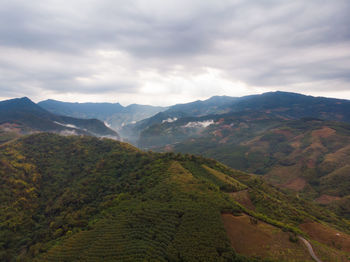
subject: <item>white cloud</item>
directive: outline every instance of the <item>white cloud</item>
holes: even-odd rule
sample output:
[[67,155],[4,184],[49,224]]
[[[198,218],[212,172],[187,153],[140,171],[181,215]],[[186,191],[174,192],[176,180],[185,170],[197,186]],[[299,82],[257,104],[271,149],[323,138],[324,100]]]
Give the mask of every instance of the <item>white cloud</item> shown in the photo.
[[183,126],[186,128],[205,128],[214,123],[214,121],[212,120],[207,120],[205,121],[199,121],[193,122],[189,122],[185,125]]
[[320,3],[316,0],[304,1],[270,0],[262,1],[220,0],[216,1],[154,0],[147,1],[75,0],[68,4],[58,0],[34,1],[13,0],[4,2],[0,7],[0,39],[0,79],[1,99],[28,96],[36,101],[51,98],[68,101],[102,101],[166,105],[207,98],[213,95],[226,95],[237,96],[279,89],[316,95],[324,92],[327,96],[349,98],[350,66],[350,2],[346,0],[337,0]]
[[162,123],[170,123],[174,122],[179,118],[173,117],[175,118],[169,118],[165,120],[162,121]]

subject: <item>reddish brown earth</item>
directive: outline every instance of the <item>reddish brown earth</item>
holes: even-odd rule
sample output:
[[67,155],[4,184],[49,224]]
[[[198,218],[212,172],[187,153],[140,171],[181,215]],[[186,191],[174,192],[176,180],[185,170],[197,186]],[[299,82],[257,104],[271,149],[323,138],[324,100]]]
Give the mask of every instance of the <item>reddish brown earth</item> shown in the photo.
[[346,252],[350,252],[350,235],[341,232],[322,224],[314,222],[309,222],[300,225],[300,228],[305,232],[313,239],[321,243],[325,244],[329,246]]
[[19,125],[17,124],[9,123],[5,123],[0,125],[0,130],[2,130],[6,132],[12,132],[19,133],[21,130]]
[[233,199],[246,208],[251,210],[255,210],[255,207],[251,200],[249,196],[248,189],[240,191],[231,193],[230,194],[230,195]]
[[296,178],[289,182],[284,185],[283,186],[283,187],[297,191],[298,191],[302,190],[305,186],[306,184],[306,180],[302,178]]
[[278,130],[274,130],[274,133],[277,134],[281,134],[288,138],[292,137],[294,135],[290,132],[292,131],[286,130],[276,129]]
[[285,232],[273,226],[260,221],[257,222],[257,224],[253,223],[248,215],[234,216],[231,214],[222,214],[222,218],[224,225],[232,246],[237,253],[251,257],[272,258],[277,261],[313,261],[307,250],[301,242],[294,243],[289,240],[289,233]]
[[317,203],[322,204],[329,204],[334,201],[341,200],[341,198],[336,196],[333,196],[324,194],[322,195],[316,199],[315,200]]
[[337,132],[335,130],[328,127],[324,127],[321,129],[319,129],[312,132],[312,136],[317,136],[322,138],[326,138],[332,135]]

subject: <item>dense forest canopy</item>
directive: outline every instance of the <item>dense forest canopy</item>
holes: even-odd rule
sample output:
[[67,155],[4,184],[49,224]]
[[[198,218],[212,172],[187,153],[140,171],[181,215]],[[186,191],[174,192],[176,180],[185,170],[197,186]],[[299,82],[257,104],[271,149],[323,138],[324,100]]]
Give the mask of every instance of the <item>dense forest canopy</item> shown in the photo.
[[[247,214],[282,229],[292,237],[298,235],[308,236],[298,225],[308,221],[323,221],[343,231],[350,231],[349,222],[324,209],[299,199],[284,194],[265,183],[258,177],[233,170],[213,160],[195,156],[170,153],[163,154],[148,152],[143,152],[128,144],[106,139],[73,136],[67,137],[45,133],[41,133],[21,138],[0,147],[0,177],[2,188],[0,195],[1,200],[0,225],[1,242],[0,253],[2,261],[86,261],[115,261],[122,258],[126,261],[142,261],[146,259],[161,261],[252,261],[253,257],[245,258],[233,251],[222,223],[221,214]],[[243,191],[248,192],[255,209],[251,210],[235,200],[230,194]]]

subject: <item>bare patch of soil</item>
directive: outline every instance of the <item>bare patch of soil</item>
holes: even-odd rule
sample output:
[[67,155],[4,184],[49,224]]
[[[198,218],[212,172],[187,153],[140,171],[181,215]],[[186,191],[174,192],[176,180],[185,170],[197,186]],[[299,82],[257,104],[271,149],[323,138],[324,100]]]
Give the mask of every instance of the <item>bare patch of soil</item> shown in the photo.
[[286,130],[276,129],[278,130],[274,130],[275,135],[276,134],[280,134],[285,136],[285,137],[289,138],[293,136],[292,132],[288,130]]
[[289,238],[290,237],[289,233],[285,232],[273,226],[260,221],[256,223],[247,215],[238,216],[234,216],[231,214],[222,214],[222,218],[224,225],[232,246],[237,253],[251,257],[272,258],[278,261],[313,261],[308,252],[300,241],[296,243],[290,241]]
[[341,232],[329,227],[316,222],[310,222],[299,225],[301,226],[299,227],[305,232],[313,239],[319,242],[327,245],[334,248],[350,253],[350,235]]
[[233,199],[246,208],[251,210],[255,210],[255,207],[251,200],[249,196],[248,189],[240,191],[231,193],[230,194],[230,195]]
[[343,165],[347,164],[350,159],[350,145],[348,145],[344,147],[331,154],[327,154],[325,158],[325,161],[328,161],[337,163],[337,165]]
[[18,124],[12,123],[4,123],[0,125],[0,130],[4,131],[5,132],[11,132],[20,133],[21,131],[20,126]]
[[325,126],[320,129],[316,130],[312,132],[312,136],[318,136],[316,137],[326,138],[332,135],[337,132],[335,130]]
[[287,183],[283,185],[283,187],[297,191],[301,191],[306,185],[306,180],[302,178],[298,178],[294,179]]
[[292,181],[300,177],[300,165],[294,165],[292,166],[276,166],[271,169],[264,177],[266,180],[273,184],[283,187],[288,184]]
[[322,195],[316,199],[314,200],[318,203],[321,204],[329,204],[334,201],[341,200],[341,197],[333,196],[324,194]]

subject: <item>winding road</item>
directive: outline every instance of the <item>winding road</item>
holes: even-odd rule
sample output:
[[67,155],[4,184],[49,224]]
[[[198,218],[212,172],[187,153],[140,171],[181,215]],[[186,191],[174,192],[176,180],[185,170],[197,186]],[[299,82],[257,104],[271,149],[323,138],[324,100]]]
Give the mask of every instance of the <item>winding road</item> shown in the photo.
[[316,255],[313,250],[312,246],[311,245],[307,240],[300,236],[297,237],[300,239],[301,239],[307,248],[312,258],[317,262],[322,262]]

